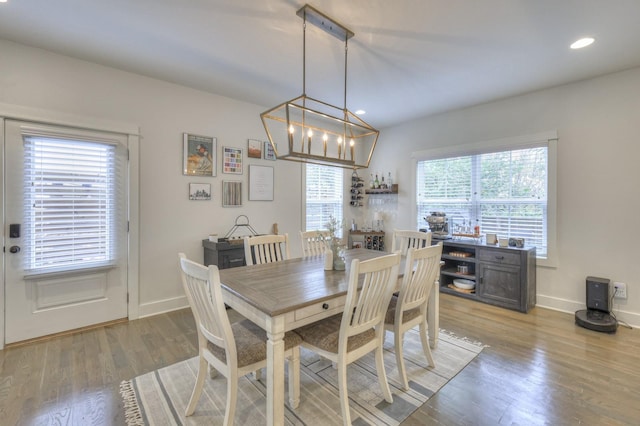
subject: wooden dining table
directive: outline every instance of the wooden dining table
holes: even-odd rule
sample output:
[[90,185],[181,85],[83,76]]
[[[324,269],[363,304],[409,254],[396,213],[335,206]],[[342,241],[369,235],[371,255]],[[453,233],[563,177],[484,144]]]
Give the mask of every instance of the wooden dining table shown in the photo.
[[[268,335],[266,380],[267,390],[267,425],[282,425],[284,421],[284,333],[304,325],[341,313],[345,305],[350,267],[352,259],[369,260],[389,253],[364,249],[345,250],[346,271],[324,270],[324,259],[320,257],[296,258],[278,262],[219,270],[225,303],[242,315],[264,329]],[[438,326],[439,292],[435,287],[430,296],[428,311],[429,343],[432,348],[436,348],[438,336]],[[405,267],[401,264],[400,273],[401,278]],[[294,408],[299,401],[292,401]]]

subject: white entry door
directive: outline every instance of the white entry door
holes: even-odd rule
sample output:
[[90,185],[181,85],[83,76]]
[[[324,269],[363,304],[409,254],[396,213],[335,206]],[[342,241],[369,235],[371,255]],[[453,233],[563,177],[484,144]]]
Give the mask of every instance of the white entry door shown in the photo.
[[127,258],[128,189],[127,136],[8,120],[5,124],[5,316],[5,344],[127,317]]

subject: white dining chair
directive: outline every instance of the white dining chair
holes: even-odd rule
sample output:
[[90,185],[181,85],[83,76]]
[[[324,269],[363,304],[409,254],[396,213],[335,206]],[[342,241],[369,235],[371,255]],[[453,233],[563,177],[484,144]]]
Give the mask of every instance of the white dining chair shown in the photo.
[[307,257],[323,255],[327,249],[328,245],[328,240],[331,234],[328,230],[313,230],[311,231],[300,231],[301,244],[303,257]]
[[276,235],[248,236],[244,238],[245,260],[247,265],[270,263],[290,259],[288,234]]
[[[347,386],[347,365],[375,350],[376,369],[380,387],[386,401],[392,404],[393,400],[386,376],[383,357],[384,318],[398,275],[400,254],[390,254],[365,261],[354,259],[351,263],[347,295],[343,313],[294,330],[304,339],[302,345],[333,362],[338,370],[338,381],[343,421],[344,425],[351,425]],[[359,283],[363,286],[358,290]]]
[[391,251],[394,252],[399,251],[401,255],[405,256],[409,248],[423,248],[431,245],[432,232],[424,232],[409,230],[393,230],[392,245]]
[[[198,341],[199,368],[193,391],[185,412],[185,416],[191,416],[194,412],[201,395],[207,374],[207,367],[210,366],[227,378],[227,397],[224,421],[225,426],[232,425],[235,413],[239,377],[266,367],[267,349],[267,336],[264,330],[249,320],[244,320],[231,324],[222,297],[222,292],[218,268],[214,264],[206,267],[187,259],[183,253],[178,254],[183,285],[196,322]],[[289,382],[289,405],[295,409],[299,403],[299,372],[300,368],[299,347],[301,340],[300,336],[293,332],[286,332],[284,338],[285,354],[288,358]]]
[[435,363],[427,340],[427,309],[430,292],[435,291],[434,284],[438,278],[440,267],[440,260],[442,252],[442,242],[436,245],[418,249],[409,248],[407,253],[403,277],[398,295],[391,298],[384,322],[385,329],[394,332],[394,343],[397,366],[400,380],[405,390],[409,389],[403,355],[403,346],[404,336],[407,331],[418,325],[423,351],[430,366],[435,367]]

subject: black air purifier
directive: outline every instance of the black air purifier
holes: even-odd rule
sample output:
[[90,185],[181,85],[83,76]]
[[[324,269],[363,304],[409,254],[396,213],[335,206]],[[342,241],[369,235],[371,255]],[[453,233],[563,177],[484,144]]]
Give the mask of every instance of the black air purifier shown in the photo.
[[587,310],[580,310],[575,313],[575,323],[585,328],[601,332],[614,333],[617,329],[617,321],[614,317],[610,315],[609,296],[609,279],[590,276],[586,278],[586,294]]

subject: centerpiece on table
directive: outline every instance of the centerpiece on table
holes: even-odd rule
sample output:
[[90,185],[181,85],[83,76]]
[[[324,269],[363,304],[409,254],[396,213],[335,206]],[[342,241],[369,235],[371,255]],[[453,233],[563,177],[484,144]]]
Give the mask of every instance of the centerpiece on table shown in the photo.
[[331,216],[330,217],[329,222],[325,225],[329,233],[328,245],[332,252],[333,260],[333,269],[341,271],[345,269],[344,251],[346,246],[342,238],[338,236],[342,234],[343,228],[343,221]]

